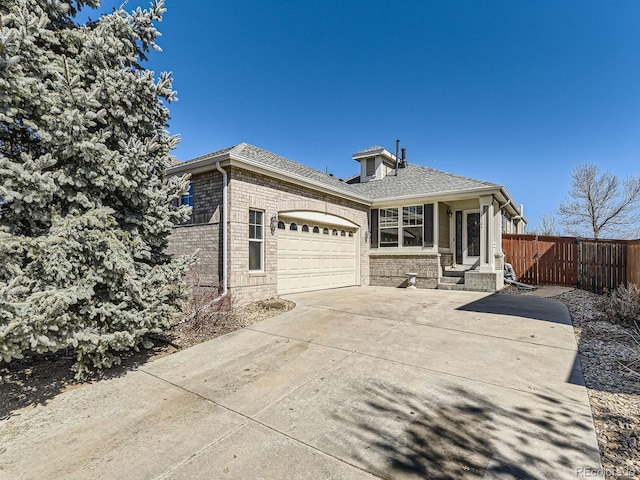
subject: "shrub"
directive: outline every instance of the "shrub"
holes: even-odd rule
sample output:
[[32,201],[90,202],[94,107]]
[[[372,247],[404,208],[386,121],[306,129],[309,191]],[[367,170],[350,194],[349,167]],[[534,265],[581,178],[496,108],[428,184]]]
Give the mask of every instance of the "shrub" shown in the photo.
[[604,311],[607,317],[612,323],[624,325],[630,327],[636,327],[640,321],[640,290],[633,282],[626,285],[621,285],[608,296],[604,301]]

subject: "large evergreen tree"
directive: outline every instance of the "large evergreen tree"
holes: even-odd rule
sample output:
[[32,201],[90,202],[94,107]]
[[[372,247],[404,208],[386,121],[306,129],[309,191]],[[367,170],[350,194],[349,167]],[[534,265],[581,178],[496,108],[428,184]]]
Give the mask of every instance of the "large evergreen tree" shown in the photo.
[[163,253],[172,225],[183,220],[189,212],[175,202],[187,180],[162,176],[178,140],[166,131],[169,113],[165,104],[175,99],[170,73],[156,75],[142,66],[159,35],[154,26],[165,12],[163,0],[153,2],[148,9],[128,13],[121,9],[84,24],[76,23],[78,9],[98,6],[100,0],[3,0],[0,4],[0,359],[7,362],[27,351],[42,353],[71,347],[77,354],[77,377],[84,376],[88,368],[109,366],[120,361],[118,352],[146,345],[146,334],[167,329],[184,296],[183,275],[188,260],[172,260]]

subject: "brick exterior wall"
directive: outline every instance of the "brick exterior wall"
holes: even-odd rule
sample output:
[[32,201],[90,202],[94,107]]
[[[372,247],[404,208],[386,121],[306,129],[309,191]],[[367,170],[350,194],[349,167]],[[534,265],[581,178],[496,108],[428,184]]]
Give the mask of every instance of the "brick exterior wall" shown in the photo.
[[453,253],[442,253],[440,254],[441,256],[440,263],[443,268],[446,267],[452,266],[453,264],[454,257]]
[[[277,296],[277,231],[272,235],[270,228],[271,217],[279,212],[297,210],[308,210],[331,214],[350,220],[360,227],[356,235],[360,237],[360,285],[369,285],[369,247],[365,239],[367,224],[368,207],[331,195],[318,192],[259,174],[236,168],[228,169],[228,200],[230,207],[228,215],[229,238],[228,265],[229,271],[228,286],[236,302],[241,303]],[[222,176],[217,170],[193,175],[193,211],[191,219],[183,225],[174,227],[167,250],[170,254],[178,256],[198,252],[197,264],[190,273],[188,280],[216,288],[222,280],[222,230],[220,226],[222,194]],[[264,272],[249,272],[248,257],[248,231],[249,209],[264,210]]]
[[432,288],[437,288],[438,283],[441,273],[440,258],[440,254],[428,254],[398,255],[370,254],[370,284],[375,286],[406,287],[408,280],[407,273],[412,272],[418,273],[416,280],[416,287],[425,289]]
[[167,252],[172,255],[177,256],[192,254],[197,252],[197,263],[189,272],[187,280],[205,287],[213,287],[216,291],[222,279],[222,254],[220,246],[222,245],[222,236],[220,226],[220,205],[222,201],[222,175],[216,171],[197,174],[192,177],[193,187],[193,209],[191,219],[183,225],[175,226],[170,237]]
[[[277,229],[271,234],[270,222],[273,215],[283,211],[304,210],[316,211],[342,217],[358,225],[359,229],[356,233],[360,239],[359,251],[360,277],[360,285],[369,285],[369,247],[365,239],[368,222],[368,207],[336,196],[325,194],[253,172],[234,167],[230,170],[228,191],[230,208],[228,216],[229,224],[229,287],[236,300],[240,303],[277,296]],[[257,273],[249,272],[248,241],[248,231],[249,209],[264,210],[265,235],[264,240],[264,272]]]

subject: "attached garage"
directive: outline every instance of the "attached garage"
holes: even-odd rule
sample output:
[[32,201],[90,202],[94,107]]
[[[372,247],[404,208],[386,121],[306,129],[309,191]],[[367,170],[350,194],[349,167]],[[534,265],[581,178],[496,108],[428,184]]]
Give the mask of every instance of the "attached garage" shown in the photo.
[[278,294],[284,294],[359,285],[358,238],[357,226],[339,217],[317,212],[288,212],[279,214],[278,231]]

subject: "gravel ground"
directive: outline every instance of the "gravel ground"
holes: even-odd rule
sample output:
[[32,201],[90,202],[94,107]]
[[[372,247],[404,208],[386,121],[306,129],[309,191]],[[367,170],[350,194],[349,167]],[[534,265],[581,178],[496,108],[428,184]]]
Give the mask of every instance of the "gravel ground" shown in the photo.
[[[580,360],[589,397],[605,476],[608,480],[619,480],[623,478],[640,478],[640,331],[611,323],[604,316],[603,297],[586,291],[574,289],[553,298],[566,304],[570,312],[579,349]],[[527,293],[510,287],[503,293]]]

